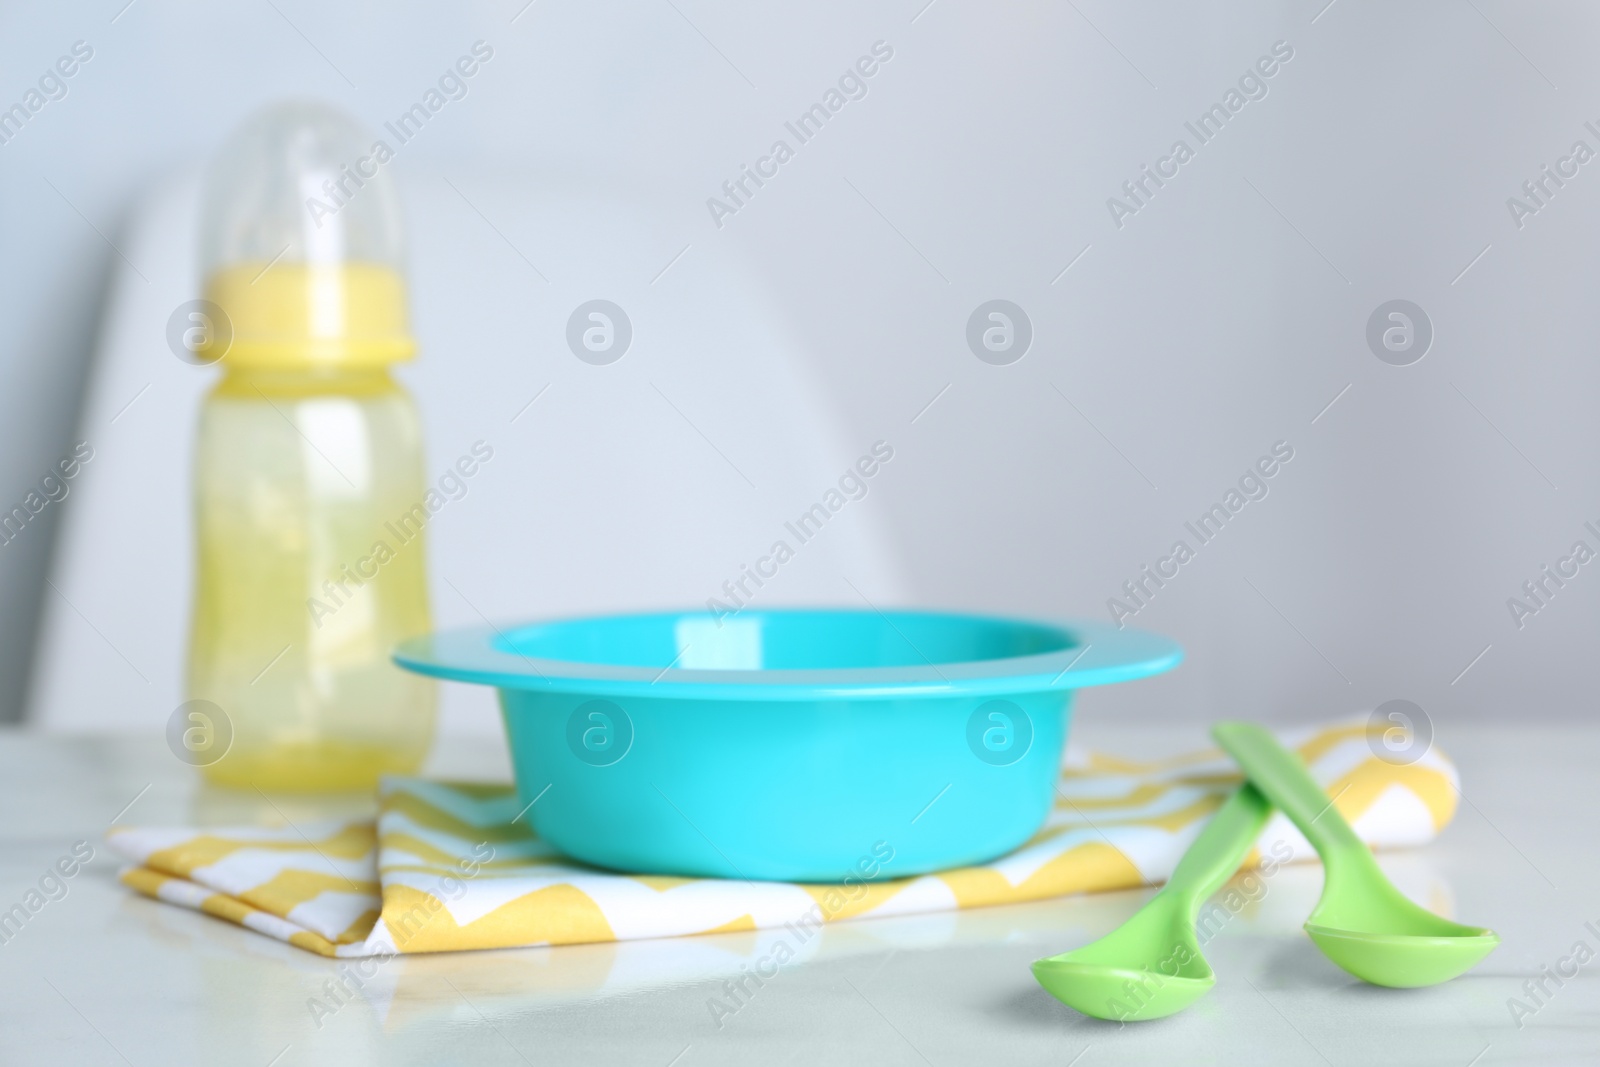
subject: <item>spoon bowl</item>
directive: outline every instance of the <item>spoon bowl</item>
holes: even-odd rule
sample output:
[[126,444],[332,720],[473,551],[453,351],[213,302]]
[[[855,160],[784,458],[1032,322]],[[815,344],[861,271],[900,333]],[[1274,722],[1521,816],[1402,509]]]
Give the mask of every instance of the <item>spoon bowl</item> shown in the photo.
[[1216,985],[1215,975],[1202,956],[1190,923],[1186,925],[1177,910],[1183,902],[1175,897],[1158,897],[1112,934],[1082,948],[1035,961],[1031,969],[1037,981],[1056,998],[1086,1015],[1117,1021],[1142,1021],[1171,1015],[1185,1008]]
[[1443,983],[1469,970],[1500,943],[1493,931],[1447,920],[1415,904],[1386,882],[1380,887],[1367,887],[1374,896],[1368,901],[1355,892],[1335,893],[1328,907],[1320,903],[1303,928],[1328,958],[1349,973],[1372,984],[1403,989]]
[[1036,961],[1031,967],[1037,982],[1060,1001],[1088,1016],[1121,1022],[1150,1020],[1177,1013],[1211,989],[1217,979],[1202,955],[1195,933],[1195,921],[1200,905],[1233,874],[1260,833],[1271,808],[1254,788],[1245,785],[1220,808],[1185,854],[1165,886],[1136,914],[1111,934],[1083,947]]

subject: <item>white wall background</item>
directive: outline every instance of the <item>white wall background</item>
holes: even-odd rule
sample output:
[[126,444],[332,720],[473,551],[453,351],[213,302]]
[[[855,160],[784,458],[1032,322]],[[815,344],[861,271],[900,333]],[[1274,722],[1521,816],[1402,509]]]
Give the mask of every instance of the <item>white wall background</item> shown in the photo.
[[[896,439],[898,458],[865,505],[893,542],[896,598],[917,603],[1104,617],[1106,601],[1280,438],[1296,449],[1265,500],[1250,504],[1136,619],[1183,642],[1191,660],[1171,676],[1097,695],[1095,715],[1314,718],[1405,696],[1441,719],[1582,716],[1594,703],[1600,566],[1589,565],[1519,630],[1505,601],[1600,521],[1593,407],[1600,162],[1587,166],[1519,229],[1505,201],[1581,138],[1600,151],[1600,75],[1591,59],[1600,13],[1578,2],[1114,4],[812,2],[783,8],[690,0],[412,5],[114,0],[0,10],[0,103],[10,103],[79,38],[95,57],[0,153],[0,494],[16,500],[73,442],[107,292],[144,283],[121,251],[138,204],[206,156],[242,115],[285,94],[323,96],[376,126],[406,108],[477,38],[497,56],[393,163],[407,202],[468,232],[482,220],[451,207],[445,178],[496,203],[497,189],[629,188],[661,235],[608,265],[619,285],[638,286],[690,245],[666,277],[715,317],[717,263],[742,263],[832,411],[839,441]],[[514,240],[558,285],[542,286],[494,234],[413,244],[415,321],[426,355],[415,377],[435,448],[448,450],[450,374],[466,379],[499,365],[463,324],[492,300],[525,310],[529,382],[573,372],[559,329],[571,307],[561,256],[530,219]],[[881,38],[895,55],[828,127],[719,230],[704,203]],[[1228,127],[1119,230],[1105,203],[1280,39],[1295,55]],[[24,708],[52,533],[49,520],[0,550],[0,673],[6,714]],[[788,400],[723,392],[690,393],[735,461],[780,449],[761,413]],[[1027,309],[1036,339],[1020,363],[990,367],[968,352],[963,329],[975,306],[998,296]],[[1427,358],[1404,368],[1379,362],[1364,340],[1368,315],[1394,297],[1421,304],[1437,332]],[[575,542],[561,566],[594,575],[596,608],[626,603],[636,572]],[[554,436],[493,492],[535,493],[577,443]],[[704,600],[704,577],[645,555],[654,597]],[[557,524],[608,492],[591,480],[542,501]],[[466,536],[435,549],[438,574],[475,551]],[[615,449],[648,455],[653,438],[642,425]],[[725,493],[713,460],[690,492]],[[509,585],[497,614],[529,614]],[[686,349],[697,327],[678,321],[670,342]]]

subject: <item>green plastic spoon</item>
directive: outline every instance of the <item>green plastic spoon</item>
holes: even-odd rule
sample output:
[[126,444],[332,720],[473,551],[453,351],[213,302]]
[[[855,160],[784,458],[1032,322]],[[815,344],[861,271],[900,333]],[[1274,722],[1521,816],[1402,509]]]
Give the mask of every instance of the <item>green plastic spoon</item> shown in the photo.
[[1183,856],[1164,887],[1131,918],[1108,936],[1078,949],[1036,961],[1031,968],[1036,979],[1051,995],[1086,1015],[1117,1021],[1139,1021],[1163,1017],[1181,1010],[1215,986],[1216,977],[1202,955],[1194,932],[1199,907],[1234,874],[1260,833],[1272,809],[1257,790],[1246,784],[1224,803]]
[[1500,940],[1491,930],[1451,922],[1417,905],[1393,887],[1365,846],[1296,756],[1284,748],[1267,730],[1251,722],[1228,722],[1213,727],[1213,738],[1235,759],[1253,784],[1290,818],[1320,854],[1325,870],[1323,892],[1304,928],[1327,957],[1350,974],[1376,985],[1407,988],[1438,984],[1463,974],[1496,947]]

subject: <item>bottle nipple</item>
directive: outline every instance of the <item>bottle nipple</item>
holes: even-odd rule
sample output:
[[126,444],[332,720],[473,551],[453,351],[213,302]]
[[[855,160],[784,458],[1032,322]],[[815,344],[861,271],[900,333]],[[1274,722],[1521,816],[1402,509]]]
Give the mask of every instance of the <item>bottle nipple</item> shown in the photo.
[[206,298],[219,306],[231,325],[232,340],[223,358],[230,364],[255,368],[372,367],[410,358],[416,349],[408,325],[398,196],[386,167],[393,151],[344,113],[322,103],[294,101],[271,106],[247,120],[222,148],[208,174],[202,223],[201,265]]

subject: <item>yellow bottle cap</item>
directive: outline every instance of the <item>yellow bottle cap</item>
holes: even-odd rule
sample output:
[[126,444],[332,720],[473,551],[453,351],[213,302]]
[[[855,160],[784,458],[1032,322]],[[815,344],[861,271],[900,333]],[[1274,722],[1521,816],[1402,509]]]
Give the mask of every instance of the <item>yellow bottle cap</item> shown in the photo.
[[409,331],[398,200],[385,165],[392,154],[349,117],[321,103],[289,102],[268,108],[248,120],[220,151],[208,178],[201,245],[205,295],[226,316],[226,328],[215,331],[213,344],[228,344],[221,356],[227,364],[253,368],[372,367],[410,358],[417,347]]
[[215,271],[207,284],[205,296],[225,311],[233,333],[225,358],[232,365],[255,367],[377,366],[410,358],[417,347],[407,328],[405,283],[398,272],[383,264],[351,263],[328,265],[282,262],[272,265],[246,262]]

